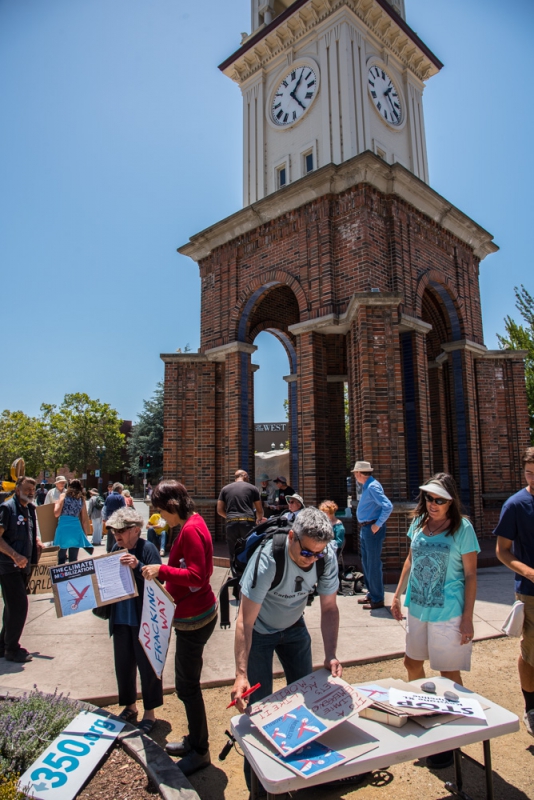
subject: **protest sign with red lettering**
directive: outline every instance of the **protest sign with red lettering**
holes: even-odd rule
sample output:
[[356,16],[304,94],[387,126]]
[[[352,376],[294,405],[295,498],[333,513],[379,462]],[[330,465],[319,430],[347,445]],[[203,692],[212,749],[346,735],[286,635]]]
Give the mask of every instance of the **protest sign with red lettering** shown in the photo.
[[174,602],[171,596],[157,580],[145,580],[142,615],[139,633],[139,640],[157,676],[161,679],[170,642],[174,609]]
[[282,755],[286,756],[300,749],[303,745],[316,739],[362,709],[370,705],[372,701],[358,693],[353,687],[340,678],[333,677],[327,670],[323,669],[306,676],[251,706],[248,713],[252,722],[275,747]]

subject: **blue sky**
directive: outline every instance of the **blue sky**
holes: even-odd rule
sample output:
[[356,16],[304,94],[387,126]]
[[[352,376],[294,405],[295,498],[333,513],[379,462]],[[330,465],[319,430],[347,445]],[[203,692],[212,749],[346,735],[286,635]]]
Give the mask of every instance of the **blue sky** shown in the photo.
[[[0,407],[37,414],[41,402],[59,403],[66,392],[83,391],[114,406],[125,419],[133,419],[164,373],[159,353],[199,346],[200,290],[197,265],[175,252],[193,234],[241,208],[242,107],[239,88],[219,72],[216,66],[239,46],[241,32],[250,30],[250,0],[187,2],[183,0],[0,0],[0,258],[3,297],[2,316],[6,366],[0,394]],[[534,5],[527,0],[406,0],[407,21],[446,66],[427,85],[424,101],[431,186],[492,233],[501,251],[482,261],[480,274],[485,340],[492,349],[506,314],[515,315],[513,286],[522,283],[534,293],[531,249],[533,164],[531,145]],[[257,422],[282,419],[287,361],[281,346],[268,334],[262,334],[255,359],[262,367],[256,374]]]

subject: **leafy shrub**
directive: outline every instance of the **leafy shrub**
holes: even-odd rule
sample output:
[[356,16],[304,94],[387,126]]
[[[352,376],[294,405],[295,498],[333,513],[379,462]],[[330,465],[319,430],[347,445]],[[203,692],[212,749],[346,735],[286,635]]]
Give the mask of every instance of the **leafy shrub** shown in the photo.
[[[55,692],[51,695],[40,692],[36,688],[21,698],[0,702],[0,774],[23,773],[82,709],[81,704]],[[0,800],[3,800],[4,795],[0,794]]]
[[0,800],[25,800],[26,795],[17,789],[18,775],[16,774],[4,775],[6,774],[0,774]]

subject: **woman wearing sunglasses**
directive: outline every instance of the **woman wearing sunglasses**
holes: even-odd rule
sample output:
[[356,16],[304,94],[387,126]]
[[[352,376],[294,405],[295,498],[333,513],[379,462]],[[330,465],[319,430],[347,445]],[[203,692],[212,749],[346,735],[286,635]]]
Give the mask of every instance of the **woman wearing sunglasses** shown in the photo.
[[[451,475],[439,472],[420,488],[419,502],[413,514],[414,518],[407,534],[411,541],[411,547],[392,601],[391,612],[395,619],[402,620],[401,596],[407,586],[405,605],[408,609],[406,631],[406,652],[404,661],[410,681],[425,678],[424,663],[429,658],[431,669],[461,685],[461,670],[470,671],[473,634],[473,612],[476,594],[476,578],[477,556],[480,549],[475,532],[469,520],[462,514],[456,485]],[[426,759],[431,767],[445,766],[452,762],[452,755],[446,753]]]

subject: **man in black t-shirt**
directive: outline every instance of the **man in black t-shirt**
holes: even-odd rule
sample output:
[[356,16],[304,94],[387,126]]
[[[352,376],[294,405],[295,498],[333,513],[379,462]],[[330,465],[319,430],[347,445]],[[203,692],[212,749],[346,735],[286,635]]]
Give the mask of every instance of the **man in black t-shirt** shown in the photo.
[[237,470],[235,474],[235,481],[222,488],[217,505],[217,513],[226,520],[226,537],[231,563],[233,559],[235,544],[239,538],[246,538],[252,528],[263,520],[263,509],[258,488],[250,483],[248,474],[243,470]]
[[276,513],[280,514],[288,510],[287,497],[296,493],[293,488],[287,484],[286,476],[277,476],[273,482],[277,488],[275,494],[274,503],[271,507]]

